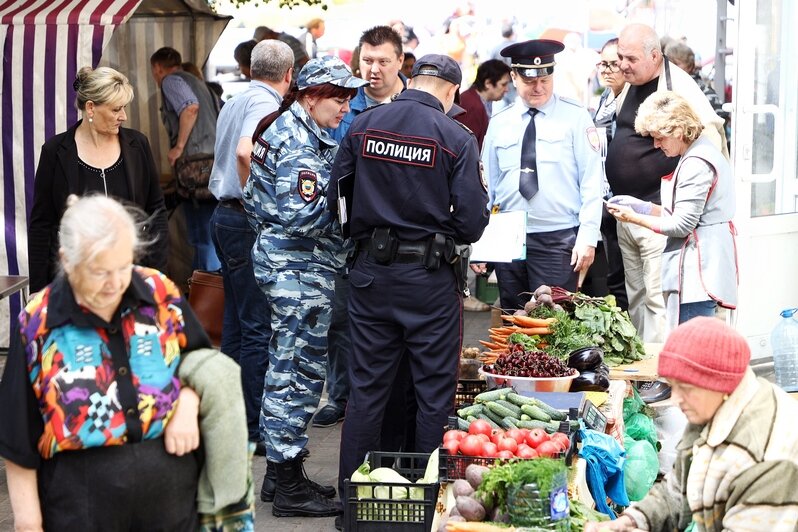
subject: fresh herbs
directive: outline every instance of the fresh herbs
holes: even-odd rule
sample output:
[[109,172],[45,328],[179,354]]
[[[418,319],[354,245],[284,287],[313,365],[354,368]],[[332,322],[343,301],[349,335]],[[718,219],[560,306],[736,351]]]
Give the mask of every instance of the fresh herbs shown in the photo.
[[542,496],[547,497],[557,481],[566,474],[566,466],[562,460],[542,458],[531,460],[521,460],[494,467],[484,475],[477,492],[480,496],[484,497],[490,506],[498,506],[501,512],[507,512],[507,496],[512,488],[530,483],[536,483]]

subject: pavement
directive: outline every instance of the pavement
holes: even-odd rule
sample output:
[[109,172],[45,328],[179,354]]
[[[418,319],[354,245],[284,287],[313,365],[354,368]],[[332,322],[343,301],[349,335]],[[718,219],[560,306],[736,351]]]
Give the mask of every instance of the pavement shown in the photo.
[[[309,477],[320,484],[337,486],[338,460],[342,423],[333,427],[325,428],[310,427],[308,431],[310,456],[305,462],[305,468]],[[271,503],[261,502],[258,495],[266,467],[266,458],[255,456],[253,462],[253,476],[255,480],[256,500],[256,518],[255,531],[304,532],[334,532],[334,518],[276,518],[271,515]],[[479,346],[477,340],[486,338],[490,322],[490,312],[464,312],[464,347]],[[13,532],[13,521],[7,487],[4,462],[0,459],[0,532]],[[5,356],[0,356],[0,374],[5,366]],[[327,403],[324,395],[320,407]]]

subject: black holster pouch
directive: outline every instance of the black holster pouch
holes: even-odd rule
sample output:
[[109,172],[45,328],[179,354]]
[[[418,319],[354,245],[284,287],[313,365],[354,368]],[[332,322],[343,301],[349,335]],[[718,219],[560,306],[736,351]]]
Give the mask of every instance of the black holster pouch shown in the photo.
[[446,237],[441,234],[437,233],[432,237],[427,240],[427,241],[423,264],[424,264],[425,269],[433,271],[440,268],[441,261],[444,257],[446,252]]
[[396,255],[398,245],[398,241],[391,232],[391,228],[384,227],[374,228],[371,239],[369,254],[373,256],[376,261],[380,264],[387,265],[392,263]]
[[467,285],[467,276],[470,263],[471,246],[468,244],[457,244],[451,237],[447,237],[444,255],[444,259],[452,265],[453,271],[456,281],[458,290],[466,297],[470,296],[470,292]]

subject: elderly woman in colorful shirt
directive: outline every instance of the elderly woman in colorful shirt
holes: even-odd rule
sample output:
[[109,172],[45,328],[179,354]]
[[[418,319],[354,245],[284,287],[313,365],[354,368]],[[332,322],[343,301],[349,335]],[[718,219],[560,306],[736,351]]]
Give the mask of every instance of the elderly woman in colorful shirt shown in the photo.
[[658,531],[690,530],[694,532],[712,531],[791,532],[798,530],[798,431],[798,403],[778,387],[762,378],[757,378],[749,367],[750,350],[746,339],[716,318],[698,317],[677,327],[668,338],[659,357],[658,373],[672,385],[672,400],[684,413],[689,423],[677,448],[677,458],[673,471],[653,487],[644,499],[634,503],[614,522],[587,524],[586,532],[647,530]]
[[160,272],[133,265],[136,252],[142,247],[133,218],[121,204],[103,196],[86,196],[67,208],[59,225],[61,274],[33,297],[20,315],[0,389],[0,454],[6,461],[9,491],[16,530],[196,530],[198,525],[196,500],[199,470],[193,451],[199,444],[198,415],[199,398],[193,390],[182,386],[177,374],[183,351],[209,346],[209,340],[175,285]]
[[713,316],[717,306],[732,309],[736,308],[738,279],[734,228],[732,221],[736,208],[733,176],[728,160],[702,132],[704,128],[699,117],[684,98],[671,91],[652,94],[640,106],[635,122],[635,130],[641,135],[653,137],[654,145],[670,157],[681,157],[674,173],[661,178],[661,206],[626,195],[614,196],[607,201],[607,209],[617,220],[633,223],[668,236],[662,258],[662,285],[669,330],[697,315]]
[[309,61],[297,76],[297,91],[287,94],[280,109],[263,120],[255,133],[250,176],[243,191],[245,209],[258,236],[253,251],[255,278],[268,298],[272,311],[272,335],[269,348],[269,363],[262,403],[261,422],[262,439],[266,442],[268,466],[262,490],[262,498],[272,491],[272,482],[276,480],[272,511],[275,516],[328,516],[340,514],[340,508],[332,501],[336,490],[331,486],[321,486],[304,477],[301,454],[307,442],[306,429],[319,403],[325,378],[327,334],[331,318],[335,274],[342,271],[348,253],[338,222],[327,208],[327,195],[331,167],[339,146],[324,129],[335,129],[349,110],[349,101],[366,82],[353,76],[346,65],[338,58],[328,56]]

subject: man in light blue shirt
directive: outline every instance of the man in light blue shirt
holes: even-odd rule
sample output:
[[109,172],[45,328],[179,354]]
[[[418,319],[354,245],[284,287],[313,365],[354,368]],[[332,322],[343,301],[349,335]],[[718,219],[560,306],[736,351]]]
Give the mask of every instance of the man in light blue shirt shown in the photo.
[[[521,309],[533,291],[542,284],[560,286],[573,291],[577,289],[580,274],[584,274],[593,262],[596,244],[600,236],[602,174],[597,133],[588,111],[575,102],[558,96],[553,91],[554,55],[564,48],[560,42],[547,40],[534,40],[512,45],[502,50],[502,55],[511,58],[512,78],[519,95],[514,104],[493,116],[483,143],[482,160],[489,191],[489,207],[493,213],[523,210],[527,212],[527,260],[496,264],[502,309]],[[474,269],[481,271],[485,265],[476,265]]]
[[256,236],[249,224],[242,203],[242,188],[249,174],[254,132],[261,119],[278,110],[290,85],[294,56],[290,46],[278,40],[264,40],[255,45],[251,55],[251,81],[248,89],[229,100],[220,112],[216,128],[215,159],[208,188],[219,201],[211,217],[213,243],[221,261],[225,295],[224,322],[221,345],[221,350],[240,364],[250,441],[260,443],[259,418],[264,379],[268,360],[268,345],[271,337],[270,312],[267,301],[255,280],[251,255]]

